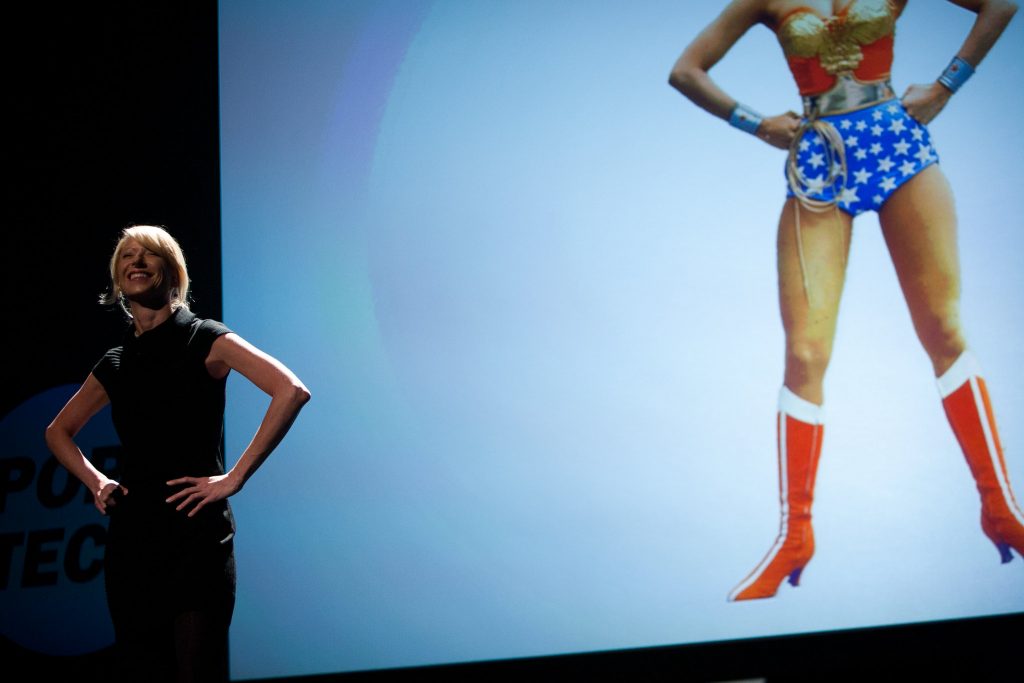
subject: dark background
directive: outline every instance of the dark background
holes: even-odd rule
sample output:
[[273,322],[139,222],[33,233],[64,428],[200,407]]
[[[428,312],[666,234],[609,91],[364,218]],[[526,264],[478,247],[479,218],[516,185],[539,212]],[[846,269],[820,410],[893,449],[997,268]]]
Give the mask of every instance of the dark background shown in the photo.
[[165,225],[180,240],[189,262],[197,314],[219,319],[221,311],[216,22],[216,2],[29,3],[8,13],[7,107],[15,123],[8,128],[9,170],[13,172],[2,235],[5,288],[9,318],[2,414],[44,388],[82,381],[103,352],[115,343],[125,322],[121,314],[96,305],[108,282],[107,264],[120,230],[133,221]]
[[[6,304],[4,386],[0,416],[48,387],[81,382],[104,351],[115,344],[126,323],[120,312],[98,306],[97,297],[108,286],[107,261],[121,228],[136,222],[166,225],[183,245],[193,280],[193,308],[200,316],[221,319],[217,56],[217,11],[215,2],[161,0],[133,3],[36,4],[6,11],[7,106],[14,122],[8,129],[8,168],[13,174],[2,235],[3,277]],[[1009,680],[1010,670],[1020,671],[1021,614],[1002,617],[757,640],[309,678],[304,680],[474,680],[507,674],[515,677],[722,681],[763,677],[769,680],[867,680],[893,676]],[[16,662],[29,667],[24,680],[105,680],[109,651],[81,657],[46,657],[27,652],[0,636],[0,657],[9,681]]]

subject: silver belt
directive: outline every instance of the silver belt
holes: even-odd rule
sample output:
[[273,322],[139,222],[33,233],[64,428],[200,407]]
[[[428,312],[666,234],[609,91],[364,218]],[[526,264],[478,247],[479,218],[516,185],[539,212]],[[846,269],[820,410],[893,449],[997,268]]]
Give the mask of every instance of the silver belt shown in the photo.
[[802,97],[804,113],[807,118],[836,114],[859,109],[894,98],[895,93],[889,80],[869,82],[858,81],[848,72],[839,75],[834,86],[824,93]]

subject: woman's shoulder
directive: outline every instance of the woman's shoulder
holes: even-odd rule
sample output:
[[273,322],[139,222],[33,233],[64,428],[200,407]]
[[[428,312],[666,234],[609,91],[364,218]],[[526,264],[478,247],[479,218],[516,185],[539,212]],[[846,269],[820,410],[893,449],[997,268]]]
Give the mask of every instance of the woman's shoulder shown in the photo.
[[214,338],[231,332],[230,328],[220,321],[213,319],[200,317],[187,308],[183,307],[175,311],[174,320],[178,327],[188,329],[190,339],[207,337]]
[[219,320],[196,318],[196,323],[194,329],[196,329],[197,333],[215,338],[233,331]]
[[222,336],[232,332],[225,324],[217,320],[198,317],[190,313],[191,317],[189,324],[190,332],[188,345],[191,350],[197,353],[199,357],[205,359],[215,341]]
[[121,345],[107,350],[91,370],[91,374],[102,384],[109,394],[111,390],[114,379],[119,371],[125,347]]
[[117,366],[120,364],[120,360],[124,352],[124,345],[118,345],[120,346],[113,347],[107,350],[101,357],[98,362],[98,364],[107,364]]

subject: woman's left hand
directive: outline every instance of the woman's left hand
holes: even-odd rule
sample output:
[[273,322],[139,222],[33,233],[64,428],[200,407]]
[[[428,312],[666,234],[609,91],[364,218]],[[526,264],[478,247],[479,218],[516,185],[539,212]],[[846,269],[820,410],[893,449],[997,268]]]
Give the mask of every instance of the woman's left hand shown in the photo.
[[184,485],[185,487],[165,500],[166,502],[172,504],[177,502],[176,510],[180,512],[192,504],[196,505],[187,513],[190,518],[206,505],[228,497],[237,492],[240,487],[227,474],[207,477],[183,477],[166,482],[168,486]]
[[940,113],[950,98],[952,93],[937,81],[926,85],[911,85],[900,100],[909,115],[922,124],[927,125]]

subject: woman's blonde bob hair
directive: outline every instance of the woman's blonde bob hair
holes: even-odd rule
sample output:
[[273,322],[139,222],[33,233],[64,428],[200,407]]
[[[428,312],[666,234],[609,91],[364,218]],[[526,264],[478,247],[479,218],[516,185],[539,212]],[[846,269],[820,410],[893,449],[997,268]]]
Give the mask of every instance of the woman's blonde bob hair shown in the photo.
[[107,305],[119,304],[130,318],[131,312],[128,303],[123,295],[119,264],[123,250],[129,240],[135,240],[144,248],[165,260],[165,270],[157,275],[156,286],[162,284],[164,277],[169,277],[171,285],[169,289],[171,309],[188,308],[189,280],[184,253],[178,243],[163,227],[150,225],[131,225],[123,230],[110,260],[109,266],[111,282],[110,291],[100,296],[100,303]]

